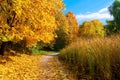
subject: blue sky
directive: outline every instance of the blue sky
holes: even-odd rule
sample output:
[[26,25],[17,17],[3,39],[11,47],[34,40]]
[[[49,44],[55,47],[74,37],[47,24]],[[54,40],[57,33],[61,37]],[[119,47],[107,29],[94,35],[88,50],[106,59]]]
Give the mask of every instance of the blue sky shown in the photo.
[[108,8],[113,2],[115,0],[63,0],[63,2],[64,2],[66,6],[66,10],[64,12],[65,14],[70,11],[74,12],[75,15],[79,24],[80,24],[84,21],[89,21],[93,19],[98,19],[102,21],[104,24],[107,19],[109,20],[113,18],[109,13]]

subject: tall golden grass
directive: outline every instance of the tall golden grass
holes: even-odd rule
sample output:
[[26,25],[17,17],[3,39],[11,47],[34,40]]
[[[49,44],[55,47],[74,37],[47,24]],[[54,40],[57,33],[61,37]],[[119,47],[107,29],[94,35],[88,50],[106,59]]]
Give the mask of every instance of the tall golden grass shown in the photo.
[[68,64],[70,69],[72,70],[79,80],[83,79],[88,80],[120,80],[120,35],[115,35],[105,38],[101,38],[85,39],[80,39],[75,42],[72,43],[68,46],[62,50],[61,50],[59,58],[61,60]]

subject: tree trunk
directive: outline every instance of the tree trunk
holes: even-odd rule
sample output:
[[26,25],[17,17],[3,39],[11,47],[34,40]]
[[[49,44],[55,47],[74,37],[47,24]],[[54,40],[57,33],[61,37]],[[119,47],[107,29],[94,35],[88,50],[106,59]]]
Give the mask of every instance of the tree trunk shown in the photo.
[[0,50],[0,55],[4,55],[4,53],[6,45],[7,42],[2,42]]

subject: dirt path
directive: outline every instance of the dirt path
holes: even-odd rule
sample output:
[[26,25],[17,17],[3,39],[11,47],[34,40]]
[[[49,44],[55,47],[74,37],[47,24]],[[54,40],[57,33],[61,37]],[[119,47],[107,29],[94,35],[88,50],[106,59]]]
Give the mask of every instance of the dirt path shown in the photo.
[[40,77],[39,75],[39,80],[75,80],[69,77],[67,72],[66,71],[62,66],[57,57],[58,53],[56,53],[54,54],[43,56],[42,57],[40,60],[40,70],[39,68],[40,72],[39,70]]

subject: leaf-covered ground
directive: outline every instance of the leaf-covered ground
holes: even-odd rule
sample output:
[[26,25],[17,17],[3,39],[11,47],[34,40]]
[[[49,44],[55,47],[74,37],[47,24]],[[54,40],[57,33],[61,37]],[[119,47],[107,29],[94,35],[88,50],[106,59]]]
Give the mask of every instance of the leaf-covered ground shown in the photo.
[[36,55],[38,56],[29,55],[21,54],[23,55],[15,56],[10,56],[6,58],[1,59],[3,57],[0,57],[0,76],[0,80],[75,80],[71,78],[70,78],[67,73],[66,73],[64,68],[63,68],[61,64],[56,57],[50,56]]

